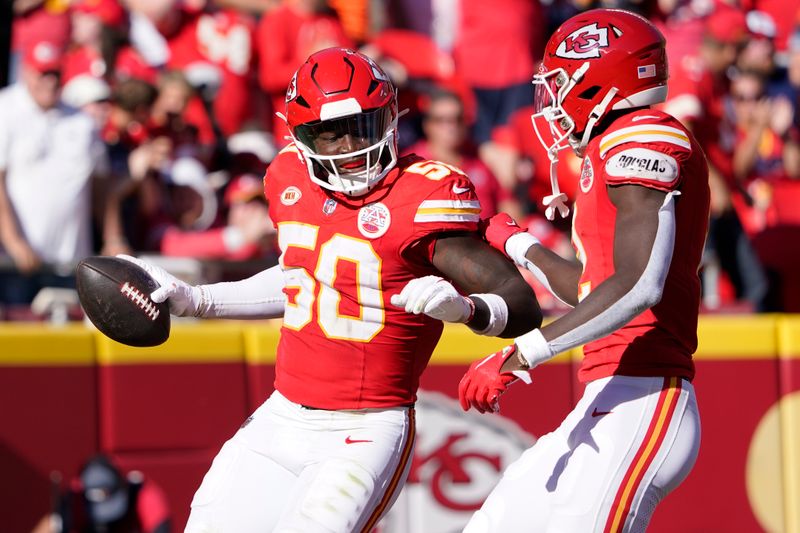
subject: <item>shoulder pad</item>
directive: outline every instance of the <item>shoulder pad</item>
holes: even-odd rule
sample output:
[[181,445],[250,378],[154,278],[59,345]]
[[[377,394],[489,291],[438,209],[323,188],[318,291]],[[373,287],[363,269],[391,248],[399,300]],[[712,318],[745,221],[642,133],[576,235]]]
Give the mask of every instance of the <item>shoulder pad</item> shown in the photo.
[[613,124],[609,131],[599,139],[599,154],[602,160],[614,148],[626,143],[648,144],[653,143],[663,143],[682,150],[691,151],[691,142],[688,133],[683,125],[670,115],[656,110],[643,110],[622,118]]

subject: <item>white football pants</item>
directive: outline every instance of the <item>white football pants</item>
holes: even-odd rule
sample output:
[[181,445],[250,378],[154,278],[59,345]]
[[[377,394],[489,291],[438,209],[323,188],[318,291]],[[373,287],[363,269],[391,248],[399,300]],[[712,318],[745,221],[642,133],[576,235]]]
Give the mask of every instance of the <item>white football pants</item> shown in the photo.
[[308,409],[289,401],[276,390],[222,447],[194,497],[190,517],[185,530],[189,533],[262,533],[271,531],[285,533],[320,533],[369,531],[391,506],[404,484],[411,462],[415,432],[413,408],[368,409],[355,411],[332,411]]
[[588,383],[582,397],[575,408],[555,431],[542,437],[504,472],[503,477],[468,523],[463,533],[525,532],[568,533],[644,532],[657,504],[683,481],[694,465],[700,442],[700,421],[693,386],[688,382],[678,378],[613,376]]

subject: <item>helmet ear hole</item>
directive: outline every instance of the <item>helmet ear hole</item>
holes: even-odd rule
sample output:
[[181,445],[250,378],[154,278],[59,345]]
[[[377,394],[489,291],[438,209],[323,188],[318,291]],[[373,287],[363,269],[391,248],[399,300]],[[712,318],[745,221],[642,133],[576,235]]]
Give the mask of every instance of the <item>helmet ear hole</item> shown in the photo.
[[581,99],[590,100],[595,97],[600,90],[602,90],[600,86],[595,85],[583,91],[576,96]]

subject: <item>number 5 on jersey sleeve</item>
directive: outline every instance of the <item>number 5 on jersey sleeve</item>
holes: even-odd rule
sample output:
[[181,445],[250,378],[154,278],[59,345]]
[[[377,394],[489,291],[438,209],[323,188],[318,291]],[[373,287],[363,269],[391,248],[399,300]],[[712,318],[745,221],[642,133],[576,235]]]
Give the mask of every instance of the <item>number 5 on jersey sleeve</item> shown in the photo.
[[[328,338],[368,342],[383,329],[385,318],[380,274],[382,262],[369,241],[337,234],[320,246],[315,270],[313,276],[303,267],[286,264],[284,258],[288,248],[295,247],[307,250],[312,254],[316,248],[319,227],[297,222],[281,222],[279,226],[279,245],[283,253],[280,260],[284,273],[286,289],[298,291],[293,303],[287,302],[283,324],[289,329],[300,330],[312,321],[315,315],[320,328]],[[343,295],[334,286],[339,261],[348,261],[355,264],[355,298],[360,313],[356,316],[342,315],[338,309]],[[317,282],[319,291],[315,299]]]
[[462,176],[466,176],[463,171],[451,165],[437,161],[419,161],[408,166],[404,171],[422,175],[431,180],[438,181],[452,174],[457,174]]

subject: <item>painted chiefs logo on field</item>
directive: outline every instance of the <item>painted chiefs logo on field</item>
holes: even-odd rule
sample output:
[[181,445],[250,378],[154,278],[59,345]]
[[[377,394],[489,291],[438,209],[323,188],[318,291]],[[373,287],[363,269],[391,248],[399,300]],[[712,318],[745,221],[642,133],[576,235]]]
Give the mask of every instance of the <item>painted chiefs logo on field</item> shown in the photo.
[[281,193],[280,200],[281,203],[286,206],[291,206],[298,202],[302,195],[301,191],[295,186],[289,186]]
[[385,520],[386,531],[401,530],[391,527],[403,518],[403,513],[412,508],[425,518],[425,531],[433,533],[461,531],[475,510],[479,508],[492,488],[498,483],[504,469],[536,440],[520,429],[514,422],[499,415],[488,417],[473,412],[463,413],[455,399],[434,391],[420,390],[416,404],[417,424],[417,441],[407,483],[396,504]]
[[359,211],[357,224],[360,232],[363,236],[373,239],[383,236],[388,230],[391,222],[391,216],[388,208],[383,203],[375,203],[362,207]]
[[608,47],[609,43],[608,38],[608,28],[602,27],[598,27],[596,22],[592,24],[582,27],[572,33],[563,40],[556,49],[556,55],[563,58],[572,59],[581,59],[596,58],[600,56],[600,49]]
[[293,100],[297,95],[296,79],[297,73],[295,72],[288,86],[286,94],[286,102]]

